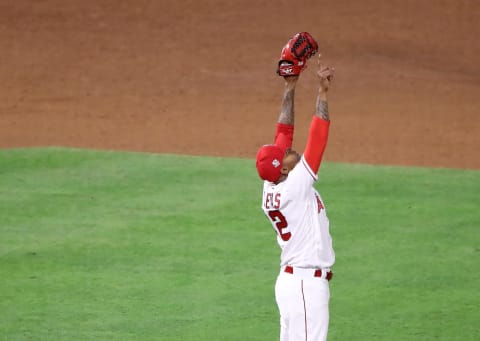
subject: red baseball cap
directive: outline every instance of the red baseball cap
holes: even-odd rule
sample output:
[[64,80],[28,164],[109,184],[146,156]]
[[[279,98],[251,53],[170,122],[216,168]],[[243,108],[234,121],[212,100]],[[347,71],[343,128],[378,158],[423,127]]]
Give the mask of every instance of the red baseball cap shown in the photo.
[[257,171],[260,177],[264,180],[275,182],[280,178],[283,160],[285,154],[285,150],[276,145],[271,144],[262,146],[258,151],[256,157],[256,165]]

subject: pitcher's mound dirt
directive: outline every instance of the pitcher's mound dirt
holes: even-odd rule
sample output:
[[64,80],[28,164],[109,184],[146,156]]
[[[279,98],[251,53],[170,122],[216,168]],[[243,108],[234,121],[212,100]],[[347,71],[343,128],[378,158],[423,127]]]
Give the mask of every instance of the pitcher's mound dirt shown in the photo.
[[[120,1],[36,1],[19,0],[0,3],[0,48],[2,55],[0,66],[0,147],[61,145],[79,147],[242,157],[253,158],[258,147],[272,141],[284,83],[274,72],[281,47],[297,31],[308,31],[318,40],[324,59],[336,67],[337,75],[330,96],[332,127],[326,159],[332,161],[469,168],[480,168],[480,70],[478,66],[480,47],[478,42],[480,2],[463,0],[423,1],[346,1],[326,3],[316,0],[305,1],[295,8],[287,1]],[[299,81],[296,102],[297,124],[294,148],[303,150],[315,100],[316,82],[314,75],[315,63],[311,64]]]

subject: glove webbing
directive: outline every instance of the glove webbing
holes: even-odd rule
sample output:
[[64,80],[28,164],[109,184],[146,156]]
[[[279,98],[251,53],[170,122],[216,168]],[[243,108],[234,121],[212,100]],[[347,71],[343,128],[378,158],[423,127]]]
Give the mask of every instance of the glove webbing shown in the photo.
[[[302,35],[298,37],[298,38],[293,45],[291,49],[291,51],[295,57],[296,57],[301,60],[306,55],[311,53],[309,52],[313,50],[313,47],[307,39]],[[306,42],[306,46],[299,52],[301,53],[297,53],[297,51],[301,46],[304,42]]]

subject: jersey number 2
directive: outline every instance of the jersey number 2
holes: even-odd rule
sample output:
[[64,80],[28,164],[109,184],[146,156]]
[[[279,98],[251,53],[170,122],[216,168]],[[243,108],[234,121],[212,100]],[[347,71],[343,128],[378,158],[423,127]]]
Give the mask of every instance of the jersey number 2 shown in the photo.
[[274,211],[269,211],[268,214],[273,223],[278,231],[278,232],[280,236],[283,241],[288,241],[291,237],[291,233],[289,232],[285,232],[284,229],[288,227],[288,224],[285,217],[284,216],[279,210],[272,210]]

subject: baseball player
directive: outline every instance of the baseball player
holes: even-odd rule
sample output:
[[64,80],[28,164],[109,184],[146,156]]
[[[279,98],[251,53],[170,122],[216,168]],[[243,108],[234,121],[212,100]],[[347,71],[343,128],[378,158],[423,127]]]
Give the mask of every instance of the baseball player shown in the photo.
[[[285,85],[274,144],[261,146],[256,156],[256,167],[260,178],[264,180],[263,189],[262,208],[277,235],[277,240],[281,250],[281,266],[275,287],[275,295],[280,314],[280,341],[326,340],[329,321],[329,283],[333,275],[331,269],[335,260],[329,228],[329,222],[323,200],[313,185],[317,180],[317,174],[327,142],[330,123],[327,98],[327,93],[334,74],[334,69],[323,64],[319,55],[317,76],[319,86],[314,115],[311,122],[306,148],[302,156],[291,149],[293,140],[294,124],[294,102],[295,88],[301,71],[305,68],[307,59],[317,51],[318,47],[312,37],[307,32],[301,32],[293,37],[283,50],[277,73],[285,78]],[[295,53],[294,49],[298,51],[308,51],[304,54]],[[297,36],[305,35],[302,39]]]

